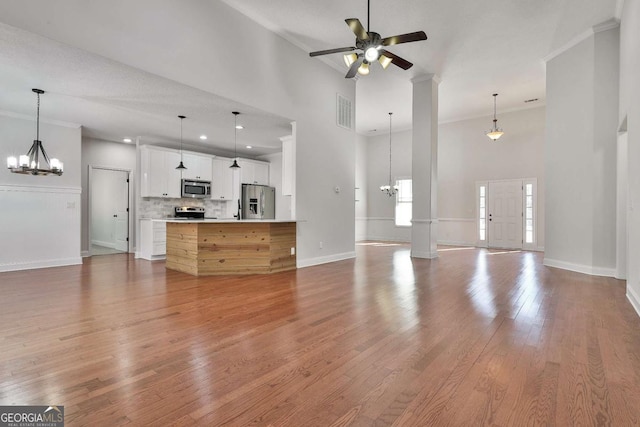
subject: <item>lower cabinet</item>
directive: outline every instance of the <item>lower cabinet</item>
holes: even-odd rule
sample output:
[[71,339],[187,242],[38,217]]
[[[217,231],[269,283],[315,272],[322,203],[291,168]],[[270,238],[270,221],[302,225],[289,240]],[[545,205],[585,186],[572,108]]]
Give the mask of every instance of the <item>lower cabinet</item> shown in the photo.
[[148,260],[156,260],[165,259],[166,255],[166,220],[141,219],[140,222],[140,244],[139,257]]

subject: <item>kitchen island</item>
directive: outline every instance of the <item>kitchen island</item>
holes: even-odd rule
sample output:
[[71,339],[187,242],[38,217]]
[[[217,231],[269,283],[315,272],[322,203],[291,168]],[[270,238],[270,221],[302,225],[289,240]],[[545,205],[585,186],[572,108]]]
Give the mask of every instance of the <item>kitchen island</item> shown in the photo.
[[183,272],[197,276],[245,274],[266,274],[296,269],[296,221],[285,220],[182,220],[167,220],[166,227],[166,268]]

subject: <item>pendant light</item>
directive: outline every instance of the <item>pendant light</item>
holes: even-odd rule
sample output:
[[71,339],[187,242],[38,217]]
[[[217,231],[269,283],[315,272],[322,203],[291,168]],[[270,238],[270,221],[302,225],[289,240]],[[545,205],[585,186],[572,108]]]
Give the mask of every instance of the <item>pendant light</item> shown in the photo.
[[230,167],[231,168],[240,168],[240,166],[237,162],[237,132],[238,128],[237,121],[237,117],[240,113],[236,111],[232,112],[234,116],[234,158],[235,156],[233,163]]
[[54,174],[60,176],[63,172],[63,163],[54,157],[50,160],[39,138],[39,122],[40,100],[40,95],[46,93],[40,89],[32,89],[32,92],[37,93],[37,113],[36,138],[26,155],[20,155],[17,159],[14,155],[7,158],[7,166],[10,171],[14,173],[37,175],[43,175]]
[[499,139],[504,133],[501,128],[497,128],[496,107],[496,99],[498,95],[497,93],[493,94],[494,100],[494,109],[493,128],[486,133],[486,134],[491,140],[495,141]]
[[184,166],[183,161],[183,132],[182,127],[183,121],[186,117],[187,116],[179,115],[180,121],[180,157],[181,159],[179,164],[176,168],[176,169],[181,170],[185,170],[188,169]]
[[398,189],[398,185],[393,185],[392,181],[391,168],[392,163],[391,162],[391,145],[392,123],[392,112],[388,112],[390,124],[389,129],[389,180],[387,185],[380,186],[380,190],[386,194],[387,196],[392,197],[396,195]]

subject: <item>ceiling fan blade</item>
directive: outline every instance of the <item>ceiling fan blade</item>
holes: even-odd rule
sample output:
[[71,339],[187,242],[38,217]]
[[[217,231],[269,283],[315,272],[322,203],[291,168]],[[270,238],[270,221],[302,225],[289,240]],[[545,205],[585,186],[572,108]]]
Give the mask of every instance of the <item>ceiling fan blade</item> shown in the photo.
[[344,52],[349,52],[357,49],[355,48],[357,47],[341,47],[343,48],[338,48],[326,50],[312,52],[309,54],[311,58],[312,57],[329,54]]
[[357,60],[351,65],[346,75],[345,74],[345,78],[353,78],[356,74],[361,64],[363,63],[364,59],[363,55],[359,55]]
[[410,42],[425,40],[428,38],[424,31],[415,32],[383,38],[382,43],[383,46],[390,46]]
[[386,50],[382,49],[381,48],[380,53],[380,54],[385,56],[389,58],[391,58],[393,64],[405,70],[410,69],[413,65],[414,64]]
[[345,19],[345,21],[356,36],[358,40],[368,40],[369,38],[368,33],[357,18],[348,18],[350,19]]

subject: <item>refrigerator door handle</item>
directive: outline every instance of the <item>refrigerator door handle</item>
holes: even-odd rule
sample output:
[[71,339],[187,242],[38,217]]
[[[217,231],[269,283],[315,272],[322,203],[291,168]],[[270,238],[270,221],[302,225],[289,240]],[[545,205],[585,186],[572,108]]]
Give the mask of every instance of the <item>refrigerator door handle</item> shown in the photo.
[[264,188],[261,189],[260,198],[260,218],[263,219],[264,217],[265,206],[264,205]]

